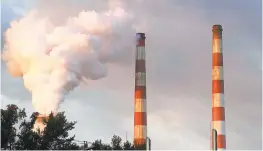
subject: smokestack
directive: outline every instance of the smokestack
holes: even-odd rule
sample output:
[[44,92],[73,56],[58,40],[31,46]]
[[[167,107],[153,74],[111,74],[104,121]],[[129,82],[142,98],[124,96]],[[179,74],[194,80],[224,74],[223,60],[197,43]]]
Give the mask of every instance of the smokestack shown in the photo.
[[135,76],[135,90],[134,111],[134,142],[135,148],[138,147],[146,148],[147,134],[147,128],[146,99],[146,76],[145,55],[145,42],[146,36],[145,38],[145,33],[137,33],[136,36],[137,40],[136,51],[136,55]]
[[222,36],[222,32],[223,30],[221,25],[214,25],[212,31],[213,31],[212,50],[212,125],[211,129],[216,131],[216,139],[212,138],[212,140],[211,138],[212,144],[216,144],[218,150],[225,150],[226,148],[225,124],[225,119],[224,88],[223,65],[223,59]]

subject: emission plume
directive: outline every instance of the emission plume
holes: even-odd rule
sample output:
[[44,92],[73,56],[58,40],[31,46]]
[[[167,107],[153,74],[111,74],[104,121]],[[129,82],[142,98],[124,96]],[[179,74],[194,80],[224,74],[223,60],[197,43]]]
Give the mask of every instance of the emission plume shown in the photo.
[[5,34],[5,40],[4,51],[2,56],[11,75],[23,78],[25,87],[32,93],[32,103],[35,110],[41,114],[47,115],[51,112],[56,113],[60,103],[64,101],[66,95],[84,81],[93,80],[97,80],[107,76],[107,63],[113,62],[119,55],[125,51],[129,51],[134,49],[135,37],[135,32],[132,25],[132,18],[121,6],[104,12],[88,11],[82,11],[76,16],[67,18],[63,24],[57,25],[52,22],[49,17],[42,14],[36,10],[32,10],[20,20],[13,21],[10,27]]

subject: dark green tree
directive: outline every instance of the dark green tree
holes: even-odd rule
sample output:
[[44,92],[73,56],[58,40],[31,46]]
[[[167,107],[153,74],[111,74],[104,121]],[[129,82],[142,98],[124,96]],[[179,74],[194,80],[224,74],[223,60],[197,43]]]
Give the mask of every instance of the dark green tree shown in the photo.
[[15,149],[20,150],[31,150],[40,149],[41,138],[40,131],[37,132],[33,131],[32,130],[36,119],[39,114],[37,113],[33,113],[30,118],[31,120],[29,121],[23,120],[19,127],[20,131],[17,135],[18,138],[16,143],[15,144]]
[[29,149],[50,150],[72,150],[79,149],[79,146],[73,142],[75,136],[69,136],[69,131],[73,129],[76,122],[68,122],[65,117],[64,112],[60,112],[62,113],[57,113],[54,117],[52,113],[48,116],[48,120],[43,120],[43,124],[46,126],[41,134],[39,129],[37,132],[31,130],[33,128],[37,115],[38,117],[38,113],[33,113],[30,121],[23,121],[20,126],[20,133],[18,134],[18,138],[19,138],[16,144],[16,149],[24,149],[22,150]]
[[102,146],[102,150],[113,150],[111,146],[108,144],[103,144]]
[[116,135],[114,135],[111,141],[112,149],[115,150],[122,150],[122,141],[121,137],[120,137]]
[[[111,140],[111,144],[104,143],[100,140],[95,140],[91,146],[78,146],[74,141],[75,136],[69,136],[69,132],[75,127],[76,122],[68,122],[63,112],[60,112],[55,115],[51,113],[48,117],[48,120],[44,120],[42,121],[45,126],[44,130],[41,133],[40,130],[36,131],[32,130],[34,126],[36,120],[39,115],[38,113],[34,113],[31,115],[29,120],[25,120],[26,114],[25,109],[21,110],[16,105],[10,104],[12,105],[8,105],[6,109],[1,109],[1,136],[2,134],[1,143],[2,149],[6,149],[27,150],[77,150],[85,148],[96,150],[134,150],[134,146],[128,141],[127,141],[122,144],[122,140],[120,136],[114,135]],[[146,150],[145,146],[136,145],[136,150]],[[17,132],[15,125],[21,123]]]
[[92,143],[93,149],[94,150],[102,150],[102,149],[104,145],[102,142],[102,140],[98,139],[96,140]]
[[120,136],[114,135],[111,140],[111,145],[107,144],[108,143],[103,143],[102,140],[98,139],[100,140],[95,140],[92,144],[93,147],[91,148],[94,150],[134,150],[134,148],[132,144],[128,141],[127,141],[122,144],[122,140]]
[[123,143],[123,150],[134,150],[133,146],[132,145],[129,141],[127,141]]
[[16,105],[12,104],[8,105],[7,105],[6,109],[1,109],[1,149],[14,149],[14,146],[16,134],[17,133],[16,130],[15,125],[18,124],[19,120],[21,120],[26,117],[25,109],[19,109]]
[[54,150],[75,149],[79,148],[77,146],[73,141],[75,137],[75,135],[70,137],[68,132],[75,128],[74,126],[76,123],[76,121],[72,122],[68,122],[64,114],[64,112],[61,112],[55,115],[54,117],[52,113],[49,116],[48,121],[43,121],[46,126],[46,127],[43,132],[41,147],[41,148],[45,149]]

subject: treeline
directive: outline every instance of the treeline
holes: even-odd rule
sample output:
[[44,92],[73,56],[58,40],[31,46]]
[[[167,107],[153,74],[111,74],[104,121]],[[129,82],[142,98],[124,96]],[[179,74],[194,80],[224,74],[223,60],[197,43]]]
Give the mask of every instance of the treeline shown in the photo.
[[34,113],[31,115],[29,120],[26,120],[27,115],[26,114],[25,109],[19,109],[16,105],[12,104],[11,105],[7,105],[6,109],[1,109],[1,149],[8,150],[145,150],[146,145],[140,146],[136,145],[136,147],[128,141],[123,142],[121,137],[114,135],[111,140],[111,144],[104,143],[100,140],[95,140],[94,142],[80,141],[75,140],[75,135],[69,137],[69,132],[75,128],[76,121],[71,122],[66,119],[64,112],[59,112],[54,117],[51,113],[49,116],[48,121],[43,121],[46,126],[43,132],[37,131],[32,131],[36,119],[39,114],[38,113]]

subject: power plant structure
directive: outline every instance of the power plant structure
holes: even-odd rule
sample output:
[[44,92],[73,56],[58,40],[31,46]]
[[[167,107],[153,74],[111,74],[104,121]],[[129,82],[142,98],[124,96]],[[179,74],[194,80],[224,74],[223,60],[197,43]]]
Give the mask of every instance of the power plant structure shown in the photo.
[[[212,111],[211,134],[211,150],[226,150],[225,120],[224,87],[223,57],[222,26],[217,24],[218,25],[213,25],[212,30]],[[145,145],[146,149],[147,139],[147,117],[146,94],[146,74],[145,51],[145,33],[137,33],[136,36],[137,40],[136,49],[135,77],[135,89],[134,112],[134,139],[135,149],[137,145],[138,146]]]
[[[213,25],[212,30],[212,111],[211,134],[211,150],[226,150],[225,120],[224,87],[223,61],[222,30],[223,32],[222,25]],[[146,81],[145,42],[145,33],[136,33],[136,51],[135,74],[135,86],[134,109],[134,145],[135,149],[143,148],[147,149],[147,144],[149,145],[148,149],[152,148],[150,139],[147,135],[147,108],[146,85]],[[41,129],[43,119],[48,120],[48,117],[44,115],[39,115],[36,120],[35,125]]]
[[146,73],[145,52],[145,42],[146,36],[145,38],[145,33],[137,33],[136,36],[137,40],[136,49],[136,53],[135,74],[135,88],[134,109],[134,144],[135,148],[146,148],[147,140],[147,116],[146,95]]
[[212,117],[211,130],[212,134],[211,139],[211,149],[214,150],[224,150],[226,149],[226,145],[225,124],[225,117],[224,88],[224,84],[223,63],[223,55],[222,36],[222,32],[223,30],[221,25],[213,25],[212,32],[213,32],[212,37]]

